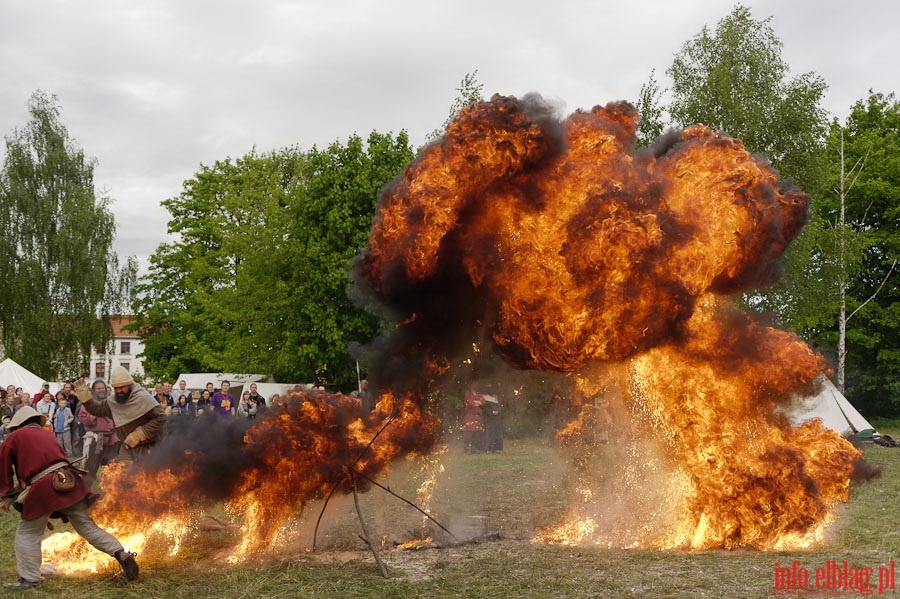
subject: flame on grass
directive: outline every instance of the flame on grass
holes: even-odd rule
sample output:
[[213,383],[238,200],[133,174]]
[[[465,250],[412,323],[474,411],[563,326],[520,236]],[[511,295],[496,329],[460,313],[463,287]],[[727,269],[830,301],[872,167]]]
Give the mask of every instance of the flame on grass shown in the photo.
[[[308,502],[326,496],[336,482],[342,480],[338,492],[352,492],[347,474],[349,468],[373,479],[388,470],[392,460],[415,451],[428,451],[437,437],[437,417],[422,410],[410,396],[396,397],[389,391],[381,396],[373,413],[363,420],[357,399],[321,392],[291,392],[284,407],[268,410],[263,417],[244,432],[237,445],[180,451],[180,460],[167,460],[168,466],[153,467],[153,462],[129,469],[122,463],[113,464],[102,474],[103,496],[92,510],[96,522],[119,538],[128,550],[142,553],[142,564],[175,556],[194,530],[200,512],[220,501],[241,524],[238,544],[227,551],[226,558],[236,562],[272,547],[282,527],[299,517]],[[112,560],[89,547],[79,536],[56,534],[44,540],[44,558],[62,572],[72,574],[96,572]],[[192,439],[171,437],[157,451],[169,452]],[[370,446],[370,441],[390,417],[393,421]],[[230,463],[233,469],[215,471],[213,464]],[[359,477],[356,484],[365,490],[367,482]],[[217,478],[214,489],[208,477]]]
[[[779,402],[799,381],[811,387],[810,375],[819,372],[822,360],[793,335],[746,321],[743,341],[725,345],[720,337],[717,299],[705,298],[687,327],[688,334],[682,347],[658,347],[630,361],[623,383],[631,411],[618,421],[630,423],[634,437],[620,441],[641,454],[620,456],[617,462],[624,470],[618,494],[606,488],[593,488],[597,500],[573,502],[571,513],[560,526],[541,531],[536,540],[551,543],[590,543],[620,547],[690,548],[694,549],[750,547],[766,550],[805,549],[823,540],[826,527],[835,520],[834,506],[848,500],[850,480],[863,474],[861,453],[835,432],[814,421],[794,428],[778,410]],[[597,467],[608,453],[592,453],[595,447],[578,445],[590,467]],[[564,431],[570,438],[586,423],[583,417]],[[623,511],[603,518],[597,517],[615,503]],[[750,358],[739,350],[748,344],[761,350]],[[629,468],[642,470],[640,477],[627,477]],[[580,483],[589,489],[593,483],[589,473]],[[778,351],[778,362],[768,361]]]
[[[622,102],[577,112],[560,121],[539,97],[496,97],[463,110],[440,141],[428,147],[383,194],[359,273],[379,298],[405,315],[404,334],[429,351],[444,342],[449,354],[464,347],[486,329],[496,352],[517,366],[577,375],[576,418],[560,433],[561,444],[574,448],[576,505],[596,505],[609,494],[591,486],[591,470],[597,466],[587,449],[603,443],[599,430],[643,440],[653,452],[628,444],[630,455],[618,456],[633,484],[654,484],[654,494],[665,498],[652,517],[661,526],[640,525],[642,514],[626,505],[615,520],[627,528],[628,543],[668,547],[752,547],[767,549],[804,545],[832,519],[834,503],[847,500],[851,477],[865,474],[859,452],[838,435],[812,423],[794,429],[778,412],[797,394],[811,392],[815,378],[828,371],[827,363],[791,334],[761,325],[734,308],[729,297],[771,284],[780,277],[780,257],[808,218],[808,196],[781,180],[764,160],[749,153],[741,142],[699,125],[668,134],[650,149],[633,153],[637,116],[632,106]],[[608,519],[578,509],[569,524],[575,538],[603,535]],[[619,405],[614,425],[603,420],[602,402]],[[624,497],[623,485],[611,479],[608,486]],[[416,352],[402,354],[415,370]]]
[[[613,103],[559,119],[539,97],[495,97],[462,110],[439,141],[427,147],[381,195],[367,248],[356,264],[356,278],[400,323],[371,349],[370,383],[381,392],[374,415],[363,419],[353,399],[324,393],[293,393],[284,409],[274,410],[224,448],[225,460],[216,460],[215,445],[190,447],[124,480],[96,511],[103,524],[124,534],[149,531],[142,518],[179,514],[183,506],[219,501],[244,519],[239,556],[271,545],[283,523],[343,479],[339,491],[349,492],[348,467],[373,478],[386,471],[394,458],[433,448],[439,427],[430,407],[435,389],[455,358],[472,348],[471,370],[498,354],[517,367],[572,374],[579,382],[575,421],[566,426],[560,442],[575,449],[577,505],[596,508],[607,494],[590,483],[594,462],[588,449],[601,444],[624,480],[607,479],[607,487],[623,499],[645,482],[661,506],[647,522],[634,509],[652,502],[638,499],[620,514],[576,512],[584,524],[572,527],[578,540],[605,538],[610,520],[623,524],[629,544],[665,547],[795,547],[815,537],[833,516],[833,504],[846,499],[850,478],[864,474],[857,449],[816,423],[793,428],[778,412],[795,394],[809,392],[827,364],[793,335],[759,324],[732,307],[729,297],[773,283],[780,274],[780,257],[808,218],[808,196],[783,182],[765,161],[749,153],[739,141],[699,125],[666,135],[652,148],[634,153],[637,113],[627,103]],[[389,418],[397,418],[371,449],[365,446]]]

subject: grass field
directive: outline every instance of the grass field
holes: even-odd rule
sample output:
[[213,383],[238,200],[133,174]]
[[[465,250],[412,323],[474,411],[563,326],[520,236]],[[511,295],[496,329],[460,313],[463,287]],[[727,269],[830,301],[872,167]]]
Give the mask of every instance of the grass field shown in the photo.
[[[812,572],[830,559],[876,569],[900,557],[900,450],[870,446],[865,449],[867,459],[883,467],[883,477],[854,487],[852,501],[844,507],[828,545],[804,552],[768,553],[747,550],[694,552],[608,549],[531,544],[536,528],[556,524],[568,505],[563,492],[567,468],[561,458],[540,439],[509,441],[503,454],[467,455],[454,445],[439,458],[442,468],[431,508],[444,524],[461,535],[500,537],[446,548],[405,551],[393,548],[395,541],[405,541],[422,521],[420,514],[376,488],[359,497],[371,533],[385,543],[382,555],[392,578],[381,578],[370,552],[364,551],[351,498],[341,497],[330,504],[319,537],[319,552],[309,553],[312,527],[321,505],[310,505],[291,535],[286,533],[277,553],[239,564],[228,563],[219,552],[235,541],[236,530],[197,531],[180,558],[154,563],[143,562],[140,580],[130,584],[122,581],[111,563],[109,572],[82,578],[47,577],[41,588],[26,592],[29,597],[79,596],[100,599],[119,597],[227,598],[294,597],[368,597],[391,598],[474,597],[578,598],[599,597],[711,597],[752,598],[773,596],[774,562],[785,565],[797,560]],[[0,578],[16,579],[12,540],[18,514],[0,514]],[[401,464],[386,478],[392,489],[412,498],[423,476],[420,460]],[[888,434],[896,435],[889,422],[880,424]]]

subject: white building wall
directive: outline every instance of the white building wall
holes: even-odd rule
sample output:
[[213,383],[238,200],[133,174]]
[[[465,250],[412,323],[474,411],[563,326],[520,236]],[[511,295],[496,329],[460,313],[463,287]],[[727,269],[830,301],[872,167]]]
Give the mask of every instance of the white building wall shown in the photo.
[[[144,347],[140,339],[133,336],[115,336],[108,345],[106,354],[96,353],[91,356],[90,369],[90,379],[101,378],[108,381],[111,370],[117,366],[123,366],[134,376],[143,378],[144,374],[141,356]],[[101,368],[102,364],[102,372],[98,372]]]

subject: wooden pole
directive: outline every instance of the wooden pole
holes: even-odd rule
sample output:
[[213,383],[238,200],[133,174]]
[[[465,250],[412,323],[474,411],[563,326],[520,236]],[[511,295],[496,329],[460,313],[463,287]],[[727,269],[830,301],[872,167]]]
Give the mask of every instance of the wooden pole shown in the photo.
[[394,492],[390,488],[383,485],[362,473],[354,473],[385,491],[391,495],[403,501],[418,511],[455,539],[458,539],[451,531],[444,526],[428,513],[414,503]]
[[325,499],[314,529],[314,534],[313,538],[312,551],[315,552],[317,544],[317,533],[326,509],[331,498],[339,486],[346,478],[345,476],[336,482]]
[[376,562],[384,578],[389,578],[389,575],[379,555],[377,550],[370,537],[359,505],[356,481],[353,471],[350,469],[349,474],[352,486],[355,507],[361,526],[363,534],[363,539],[367,544],[372,552]]
[[[346,474],[338,480],[331,489],[324,502],[315,526],[313,539],[312,550],[315,551],[317,544],[317,533],[321,521],[330,500],[341,483],[346,479]],[[381,433],[390,425],[393,420],[399,416],[399,411],[395,410],[380,429],[376,433],[363,450],[362,449],[349,468],[352,470],[369,449]]]

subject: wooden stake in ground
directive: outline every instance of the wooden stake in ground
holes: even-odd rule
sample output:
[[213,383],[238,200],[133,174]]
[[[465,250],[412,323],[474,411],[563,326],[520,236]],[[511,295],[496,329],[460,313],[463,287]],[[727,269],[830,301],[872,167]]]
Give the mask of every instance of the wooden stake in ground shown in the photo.
[[362,537],[369,547],[372,552],[376,562],[384,578],[389,578],[389,574],[380,558],[378,551],[376,547],[371,540],[359,505],[356,481],[353,471],[349,469],[349,476],[351,481],[356,511],[360,522],[363,533]]
[[[313,539],[312,550],[316,552],[317,544],[317,535],[320,524],[330,500],[340,485],[347,477],[346,473],[338,480],[335,483],[326,497],[315,525]],[[365,447],[360,452],[349,467],[352,470],[369,449],[378,437],[399,415],[399,410],[395,410],[380,429],[379,429]]]
[[363,532],[362,540],[368,545],[373,554],[381,572],[385,579],[389,577],[386,569],[380,558],[377,549],[371,540],[359,506],[356,476],[360,476],[391,495],[400,499],[420,512],[455,539],[455,535],[433,517],[412,502],[404,498],[390,489],[364,474],[355,471],[355,467],[364,454],[369,450],[378,437],[391,423],[399,415],[399,411],[395,411],[362,450],[353,462],[347,467],[346,472],[340,479],[336,481],[325,498],[314,528],[312,548],[315,552],[317,545],[317,533],[324,514],[330,500],[341,484],[349,477],[351,483],[355,506]]
[[449,534],[455,541],[457,538],[453,533],[428,513],[407,499],[394,492],[389,488],[379,483],[373,479],[361,473],[357,472],[351,470],[351,475],[356,475],[361,477],[395,497],[406,503],[421,513],[427,518],[436,524],[440,528]]

